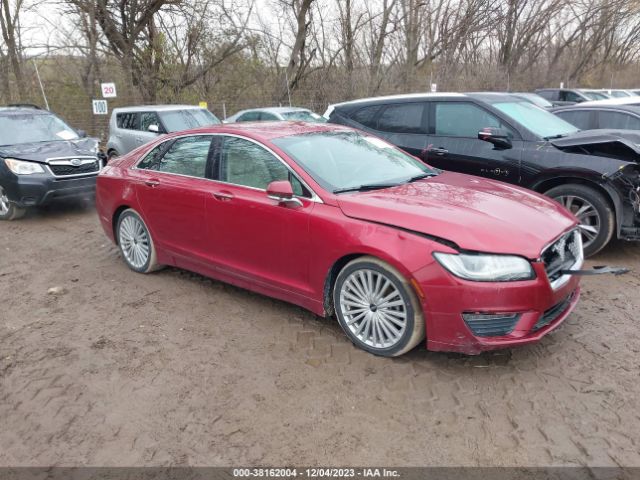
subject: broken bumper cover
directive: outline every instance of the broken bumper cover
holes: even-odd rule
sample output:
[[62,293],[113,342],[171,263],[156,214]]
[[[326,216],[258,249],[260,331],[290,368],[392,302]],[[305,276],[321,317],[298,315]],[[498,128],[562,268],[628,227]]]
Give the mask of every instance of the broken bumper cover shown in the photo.
[[580,296],[579,278],[573,274],[559,289],[554,290],[549,283],[543,263],[536,261],[533,265],[536,276],[533,280],[494,283],[466,281],[445,273],[435,286],[432,278],[420,278],[421,271],[413,273],[426,294],[423,304],[426,325],[427,349],[435,351],[450,351],[468,354],[477,354],[484,351],[510,347],[536,342],[562,324],[576,306]]

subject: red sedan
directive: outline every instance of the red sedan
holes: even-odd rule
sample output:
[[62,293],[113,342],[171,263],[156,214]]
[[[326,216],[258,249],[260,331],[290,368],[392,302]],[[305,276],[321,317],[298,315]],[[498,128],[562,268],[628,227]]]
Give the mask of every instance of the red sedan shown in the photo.
[[145,274],[165,265],[176,266],[302,306],[321,316],[334,315],[354,345],[377,355],[398,356],[410,350],[425,338],[428,349],[468,353],[535,342],[558,326],[574,308],[579,298],[579,278],[564,271],[581,267],[583,260],[581,239],[575,218],[558,204],[533,192],[490,180],[436,170],[382,140],[340,125],[284,123],[222,125],[168,135],[110,162],[97,179],[97,201],[99,217],[107,235],[117,244],[128,267]]

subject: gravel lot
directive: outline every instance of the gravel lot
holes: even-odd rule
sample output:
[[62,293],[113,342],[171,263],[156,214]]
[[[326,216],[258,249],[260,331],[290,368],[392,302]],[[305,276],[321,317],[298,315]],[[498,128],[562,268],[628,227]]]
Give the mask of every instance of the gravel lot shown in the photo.
[[[191,465],[232,466],[263,465],[363,465],[413,466],[434,465],[542,465],[640,466],[640,327],[640,244],[615,243],[588,264],[626,265],[636,270],[623,277],[585,277],[582,301],[563,327],[537,345],[473,357],[427,352],[423,346],[398,359],[377,358],[353,348],[334,321],[321,319],[299,308],[173,268],[145,276],[129,271],[104,235],[92,207],[58,206],[37,211],[20,221],[0,225],[0,465]],[[50,287],[61,287],[57,295],[47,294]]]

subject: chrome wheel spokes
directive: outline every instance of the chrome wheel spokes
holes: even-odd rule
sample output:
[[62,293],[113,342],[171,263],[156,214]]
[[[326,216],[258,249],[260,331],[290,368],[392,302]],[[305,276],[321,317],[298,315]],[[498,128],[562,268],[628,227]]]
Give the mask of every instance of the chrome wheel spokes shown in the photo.
[[360,340],[367,345],[374,348],[388,348],[393,346],[401,339],[407,324],[407,306],[400,292],[386,276],[378,271],[367,269],[361,269],[350,274],[345,280],[340,291],[340,309],[347,327]]
[[119,236],[121,249],[128,263],[135,268],[139,269],[144,267],[149,259],[150,251],[150,243],[149,236],[142,222],[137,218],[131,215],[127,215],[120,224]]
[[554,198],[568,210],[572,212],[578,219],[580,223],[579,227],[583,238],[583,244],[585,248],[593,242],[599,234],[601,226],[601,222],[600,215],[592,204],[583,198],[571,195],[565,195]]
[[2,187],[0,187],[0,215],[7,215],[9,211],[10,206],[8,197]]

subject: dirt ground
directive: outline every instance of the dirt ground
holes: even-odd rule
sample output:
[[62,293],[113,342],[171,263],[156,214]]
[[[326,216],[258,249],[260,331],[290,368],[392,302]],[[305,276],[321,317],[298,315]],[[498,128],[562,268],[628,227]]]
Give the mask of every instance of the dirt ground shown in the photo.
[[[378,358],[353,348],[334,321],[321,319],[299,308],[173,268],[145,276],[129,271],[101,230],[93,207],[57,206],[32,213],[24,220],[0,225],[0,465],[130,466],[137,465],[281,466],[288,465],[420,466],[435,465],[545,465],[640,466],[640,245],[615,242],[588,264],[627,265],[636,271],[625,276],[584,278],[582,302],[563,327],[536,345],[474,357],[428,352],[422,347],[398,359]],[[57,295],[48,294],[52,286],[64,289]]]

